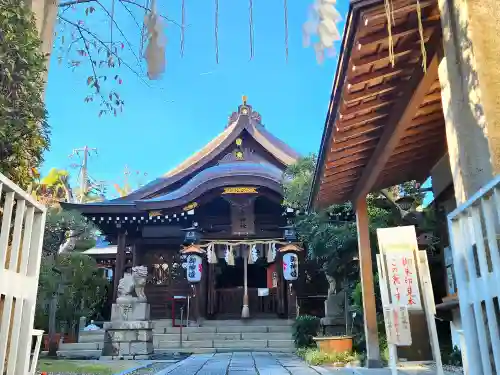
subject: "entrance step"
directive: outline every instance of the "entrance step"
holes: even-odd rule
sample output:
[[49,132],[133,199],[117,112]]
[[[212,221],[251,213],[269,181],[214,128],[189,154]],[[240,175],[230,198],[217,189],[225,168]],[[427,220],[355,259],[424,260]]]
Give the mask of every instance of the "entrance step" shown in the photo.
[[84,343],[78,342],[80,343],[61,343],[59,346],[59,350],[65,351],[74,350],[102,350],[103,346],[103,342],[101,343],[98,342],[94,343]]
[[214,326],[218,327],[222,326],[226,327],[227,326],[288,326],[292,326],[294,322],[293,320],[279,319],[245,319],[245,320],[242,319],[238,320],[206,320],[203,322],[203,326]]
[[78,341],[80,343],[86,343],[103,342],[104,340],[104,335],[105,331],[103,330],[98,330],[96,331],[83,331],[79,332]]
[[[57,353],[58,358],[73,359],[99,359],[101,355],[101,350],[61,350],[57,351]],[[70,345],[72,344],[67,344]]]

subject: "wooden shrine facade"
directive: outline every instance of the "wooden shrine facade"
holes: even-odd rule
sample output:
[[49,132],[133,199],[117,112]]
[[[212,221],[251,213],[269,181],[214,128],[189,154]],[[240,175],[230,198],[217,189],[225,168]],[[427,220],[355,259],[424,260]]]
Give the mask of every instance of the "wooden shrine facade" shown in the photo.
[[[283,244],[283,228],[294,211],[283,207],[282,176],[286,167],[297,160],[298,154],[268,132],[261,123],[261,116],[244,102],[231,116],[225,130],[205,147],[170,172],[125,197],[97,203],[79,204],[63,204],[66,209],[76,209],[95,223],[116,249],[116,254],[92,254],[113,269],[114,299],[117,291],[118,282],[129,266],[144,265],[148,266],[148,283],[146,289],[153,319],[170,318],[174,315],[178,318],[180,304],[173,297],[189,297],[189,318],[237,318],[241,316],[244,290],[243,270],[246,254],[253,249],[260,255],[247,266],[248,303],[251,317],[288,317],[296,313],[296,292],[301,281],[296,281],[294,286],[283,279],[280,251],[275,252],[275,257],[269,258],[269,249],[272,243]],[[216,243],[214,250],[217,259],[203,260],[202,280],[198,283],[189,285],[186,276],[186,257],[180,251],[185,241],[186,228],[196,227],[200,230],[201,244]],[[227,256],[230,247],[235,260],[228,262]]]

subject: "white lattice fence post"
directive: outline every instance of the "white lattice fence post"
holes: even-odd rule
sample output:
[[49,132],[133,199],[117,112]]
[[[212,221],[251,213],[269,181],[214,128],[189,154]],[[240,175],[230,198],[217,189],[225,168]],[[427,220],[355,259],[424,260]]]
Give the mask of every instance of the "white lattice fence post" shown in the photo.
[[2,204],[0,236],[0,374],[13,375],[26,375],[29,370],[34,318],[38,285],[46,211],[45,207],[37,202],[29,195],[0,173],[0,204]]

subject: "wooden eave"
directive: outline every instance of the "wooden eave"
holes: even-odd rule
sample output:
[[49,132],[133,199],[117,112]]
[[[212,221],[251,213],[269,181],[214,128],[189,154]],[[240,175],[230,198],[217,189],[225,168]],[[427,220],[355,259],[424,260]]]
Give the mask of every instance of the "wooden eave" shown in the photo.
[[438,75],[439,55],[442,41],[439,11],[437,1],[420,1],[423,33],[426,53],[426,72],[424,72],[416,6],[416,0],[392,0],[394,22],[391,29],[395,64],[391,64],[389,57],[389,37],[384,0],[359,0],[351,3],[347,18],[341,50],[318,160],[310,202],[310,206],[320,208],[349,200],[355,201],[370,192],[411,180],[424,180],[434,165],[446,152],[445,130]]

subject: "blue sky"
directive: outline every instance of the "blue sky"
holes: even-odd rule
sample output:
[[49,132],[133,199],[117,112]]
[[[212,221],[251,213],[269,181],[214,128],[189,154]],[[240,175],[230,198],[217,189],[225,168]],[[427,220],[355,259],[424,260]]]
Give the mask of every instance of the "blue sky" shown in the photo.
[[[111,197],[114,192],[111,184],[123,181],[123,171],[126,164],[131,170],[148,174],[143,183],[163,174],[202,147],[224,129],[230,114],[240,105],[242,95],[248,95],[248,101],[262,116],[263,122],[268,129],[299,152],[305,154],[318,151],[336,67],[336,56],[318,65],[312,48],[304,48],[302,44],[302,25],[307,19],[308,9],[314,0],[288,0],[289,38],[289,62],[285,61],[283,0],[253,0],[254,37],[255,57],[250,61],[248,9],[249,0],[219,0],[219,64],[215,64],[214,19],[214,1],[185,0],[186,14],[185,53],[180,57],[180,29],[174,25],[167,25],[167,69],[161,80],[150,82],[150,88],[124,66],[117,72],[123,80],[119,93],[125,101],[124,111],[116,117],[108,116],[98,117],[98,104],[83,102],[89,92],[85,80],[91,73],[91,67],[87,62],[73,71],[65,62],[58,64],[60,38],[56,43],[48,79],[47,102],[52,129],[51,150],[46,153],[42,173],[46,173],[51,167],[66,168],[75,161],[68,158],[73,148],[87,146],[98,148],[98,155],[90,159],[89,170],[92,177],[108,182]],[[96,5],[96,13],[85,17],[86,4],[80,4],[76,10],[68,10],[64,16],[74,21],[83,20],[85,25],[104,39],[109,38],[109,22]],[[136,24],[123,7],[116,5],[117,21],[137,53],[139,34]],[[180,23],[181,17],[181,0],[169,1],[159,0],[159,11]],[[336,7],[344,16],[348,6],[348,0],[340,0]],[[66,44],[72,30],[58,28],[59,36],[66,35]],[[124,59],[135,67],[133,53],[127,52]],[[140,20],[144,13],[136,8],[134,12]],[[115,29],[115,40],[121,37]],[[339,29],[343,29],[344,23],[340,22]]]

